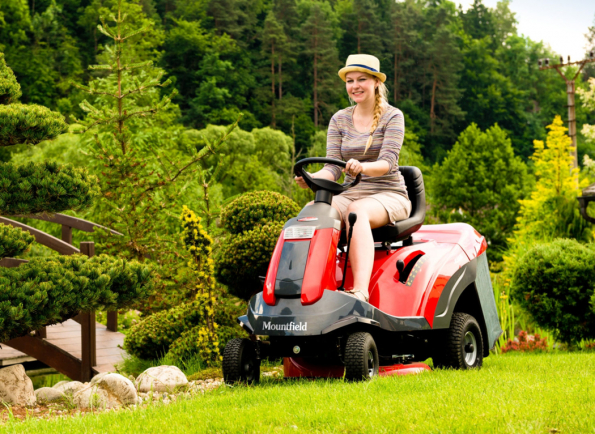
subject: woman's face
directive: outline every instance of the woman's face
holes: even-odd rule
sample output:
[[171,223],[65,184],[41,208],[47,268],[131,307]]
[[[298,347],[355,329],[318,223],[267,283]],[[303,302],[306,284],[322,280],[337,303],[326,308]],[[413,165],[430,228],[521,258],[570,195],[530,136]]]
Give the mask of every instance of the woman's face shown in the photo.
[[354,71],[346,74],[346,89],[349,97],[356,103],[360,103],[370,99],[373,100],[375,97],[376,79],[372,75],[361,72]]

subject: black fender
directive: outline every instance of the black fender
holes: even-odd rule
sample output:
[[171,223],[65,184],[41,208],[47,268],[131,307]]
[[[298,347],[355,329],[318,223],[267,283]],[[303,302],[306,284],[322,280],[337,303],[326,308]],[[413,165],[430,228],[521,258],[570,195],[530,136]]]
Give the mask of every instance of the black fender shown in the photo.
[[459,311],[473,315],[479,323],[485,343],[484,348],[484,356],[489,355],[489,350],[493,349],[497,340],[503,332],[500,326],[487,260],[486,252],[470,261],[454,273],[445,286],[436,307],[432,329],[449,329],[453,313]]

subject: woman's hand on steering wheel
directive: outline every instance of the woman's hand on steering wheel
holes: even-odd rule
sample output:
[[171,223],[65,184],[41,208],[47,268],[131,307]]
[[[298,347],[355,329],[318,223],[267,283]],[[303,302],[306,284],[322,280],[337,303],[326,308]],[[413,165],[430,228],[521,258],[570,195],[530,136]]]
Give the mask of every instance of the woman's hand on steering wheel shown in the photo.
[[301,177],[295,176],[294,179],[299,187],[303,189],[305,189],[309,188],[303,177]]
[[360,174],[363,174],[363,167],[361,163],[357,160],[355,159],[351,159],[347,161],[346,166],[343,170],[343,172],[344,172],[352,177],[355,177]]

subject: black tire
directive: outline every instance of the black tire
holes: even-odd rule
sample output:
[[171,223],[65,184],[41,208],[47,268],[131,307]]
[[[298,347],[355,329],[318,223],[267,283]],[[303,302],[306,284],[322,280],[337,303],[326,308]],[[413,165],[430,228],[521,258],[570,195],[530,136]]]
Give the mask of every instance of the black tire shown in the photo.
[[453,314],[449,328],[442,338],[436,353],[433,357],[433,363],[435,368],[448,368],[466,370],[466,369],[481,368],[483,361],[483,353],[484,345],[481,330],[478,323],[474,317],[465,313],[457,312]]
[[248,339],[236,338],[228,342],[224,350],[222,367],[224,382],[228,384],[234,384],[239,382],[251,384],[258,383],[260,379],[260,361],[257,357],[256,350],[254,343]]
[[377,347],[373,338],[369,333],[361,332],[357,332],[350,335],[347,340],[345,348],[345,379],[349,381],[355,381],[368,380],[378,375],[379,364],[379,360]]

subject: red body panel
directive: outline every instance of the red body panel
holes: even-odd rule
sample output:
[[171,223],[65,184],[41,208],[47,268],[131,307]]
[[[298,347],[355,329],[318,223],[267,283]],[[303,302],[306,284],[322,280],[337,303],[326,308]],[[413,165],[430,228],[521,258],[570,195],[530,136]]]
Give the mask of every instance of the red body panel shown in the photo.
[[[487,244],[484,237],[467,224],[461,223],[443,225],[426,225],[412,235],[415,244],[390,251],[376,250],[373,269],[369,287],[370,303],[387,314],[402,317],[424,317],[432,327],[438,301],[447,282],[458,269],[485,251]],[[302,289],[301,300],[303,305],[312,304],[321,298],[324,290],[335,290],[341,283],[343,275],[343,253],[337,252],[337,245],[340,234],[338,230],[330,228],[316,231],[311,241]],[[264,301],[270,305],[275,303],[274,287],[278,264],[284,240],[281,234],[270,263],[264,290]],[[400,282],[396,264],[399,259],[403,260],[406,267],[409,262],[419,257],[406,283]],[[348,261],[345,289],[353,288],[353,275]]]
[[[293,357],[291,358],[283,358],[284,378],[299,378],[303,377],[312,378],[343,378],[345,369],[343,365],[318,365],[307,363],[303,358]],[[380,366],[378,374],[380,376],[418,374],[427,371],[431,371],[430,367],[423,363],[412,363],[410,364],[397,364],[389,366]]]
[[301,299],[303,305],[312,304],[321,299],[324,289],[335,290],[337,287],[334,277],[334,272],[337,260],[337,247],[340,235],[340,231],[332,228],[317,230],[310,242],[310,247],[302,286]]
[[281,231],[270,262],[268,268],[264,286],[263,291],[263,298],[265,302],[269,305],[275,305],[276,299],[274,292],[275,285],[275,281],[279,264],[284,242],[284,231]]

